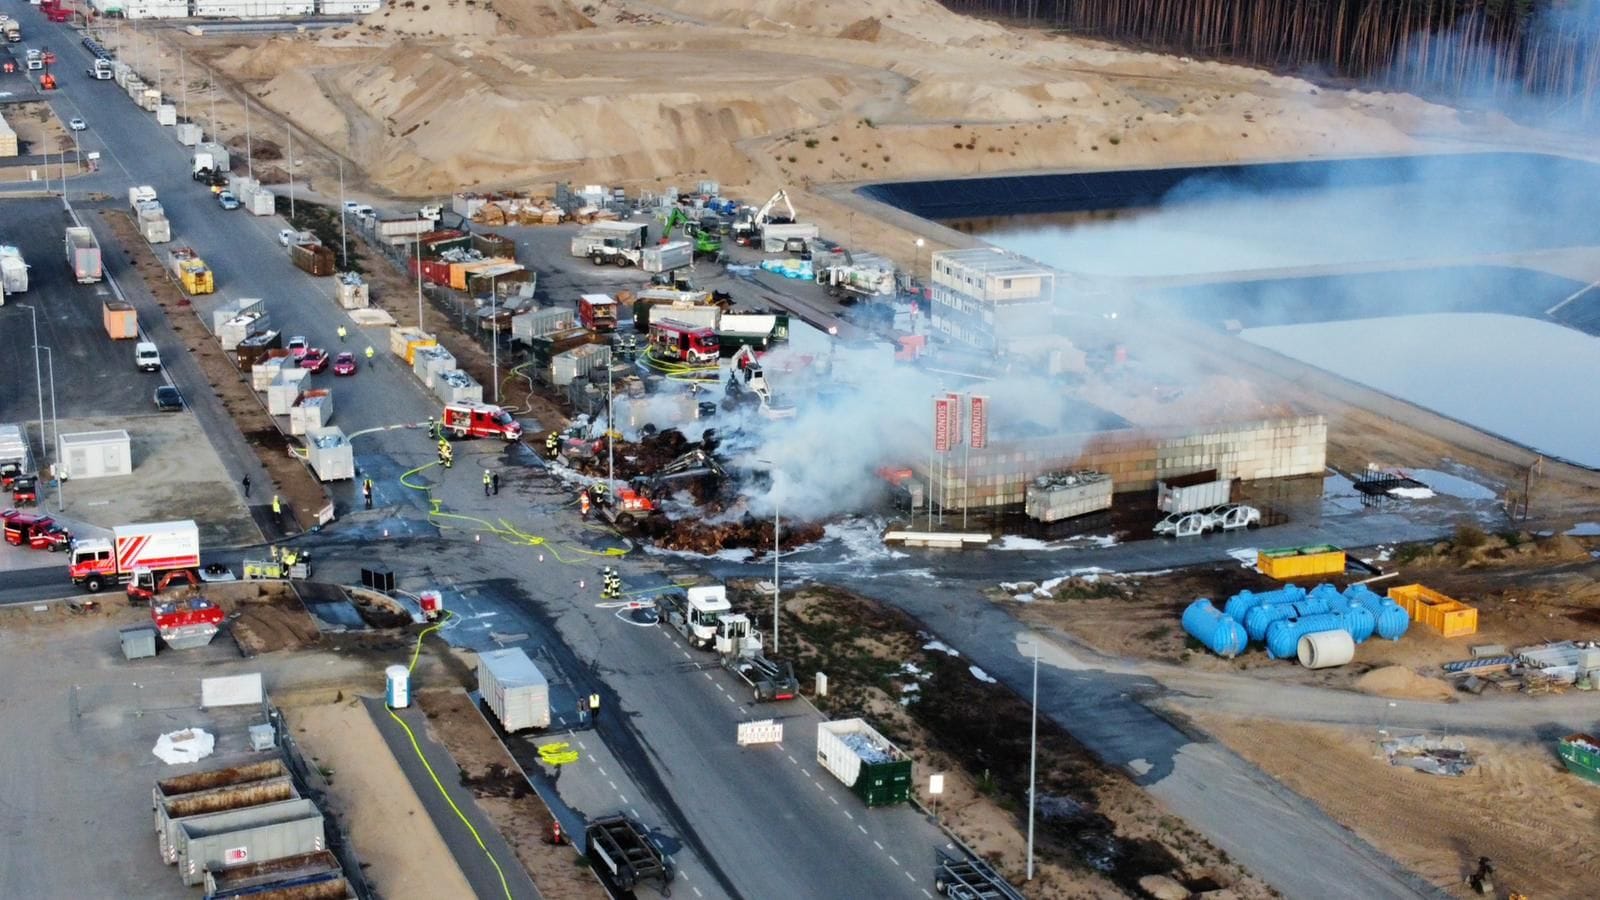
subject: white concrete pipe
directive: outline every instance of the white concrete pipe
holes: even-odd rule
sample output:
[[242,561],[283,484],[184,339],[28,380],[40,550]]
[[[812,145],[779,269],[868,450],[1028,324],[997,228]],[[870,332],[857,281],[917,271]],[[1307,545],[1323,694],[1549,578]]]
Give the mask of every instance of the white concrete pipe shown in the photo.
[[1309,669],[1329,668],[1348,664],[1353,658],[1355,646],[1352,636],[1345,630],[1331,630],[1307,634],[1300,638],[1297,648],[1298,659],[1303,666]]

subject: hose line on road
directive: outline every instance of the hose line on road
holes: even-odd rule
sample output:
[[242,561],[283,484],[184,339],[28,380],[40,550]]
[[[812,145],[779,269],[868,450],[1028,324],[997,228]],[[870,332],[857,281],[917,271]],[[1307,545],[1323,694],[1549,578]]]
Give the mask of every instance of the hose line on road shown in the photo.
[[[430,505],[428,519],[430,523],[442,529],[460,527],[448,523],[457,522],[466,523],[486,531],[506,543],[518,546],[546,548],[559,563],[577,565],[581,560],[565,558],[557,548],[544,537],[527,533],[502,518],[496,523],[481,518],[444,512],[442,501],[431,496],[432,485],[412,481],[411,476],[438,465],[438,461],[431,461],[404,473],[398,479],[403,486],[426,494]],[[627,554],[627,548],[609,547],[599,551],[568,545],[569,552],[585,556],[603,558],[619,557]]]
[[[496,871],[507,900],[514,900],[503,870],[475,827],[446,791],[436,772],[423,753],[412,729],[386,702],[386,708],[390,716],[405,732],[417,756],[443,798],[465,826]],[[421,631],[418,635],[407,670],[408,675],[413,672],[419,658],[423,640],[430,633],[440,628],[454,616],[450,611],[445,610],[439,622]]]

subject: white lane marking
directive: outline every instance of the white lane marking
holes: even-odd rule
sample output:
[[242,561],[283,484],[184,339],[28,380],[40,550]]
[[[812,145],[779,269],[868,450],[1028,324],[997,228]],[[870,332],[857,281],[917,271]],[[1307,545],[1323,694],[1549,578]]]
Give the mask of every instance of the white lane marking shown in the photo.
[[708,680],[712,680],[712,676],[709,671],[703,672],[704,677]]
[[[631,801],[628,801],[626,797],[619,792],[618,796],[621,801],[624,805],[629,805]],[[637,819],[637,815],[635,812],[635,816]]]
[[630,808],[630,814],[636,819],[640,818],[640,815],[636,809]]
[[915,885],[916,880],[912,873],[908,871],[904,871],[909,881],[910,879]]
[[618,790],[617,786],[614,781],[608,779],[608,783],[613,790]]
[[788,755],[789,761],[794,764],[799,765],[796,759],[792,755]]
[[802,772],[807,778],[811,777],[811,773],[802,766]]
[[830,795],[829,800],[836,805],[838,805],[838,799]]
[[893,855],[888,855],[888,857],[891,861],[896,866],[900,865]]
[[858,829],[864,834],[868,833],[866,829],[862,825],[858,824]]
[[691,886],[691,888],[697,897],[702,897],[704,896],[698,887]]
[[681,651],[686,659],[692,659],[691,655],[685,650]]
[[922,891],[926,897],[931,899],[934,896],[923,887]]
[[843,810],[845,816],[849,819],[853,821],[853,815],[847,810]]
[[872,841],[876,847],[881,851],[885,849],[881,843],[876,840]]
[[[581,749],[587,750],[587,748],[583,741],[579,740],[578,743]],[[602,770],[601,770],[604,775],[603,768]]]

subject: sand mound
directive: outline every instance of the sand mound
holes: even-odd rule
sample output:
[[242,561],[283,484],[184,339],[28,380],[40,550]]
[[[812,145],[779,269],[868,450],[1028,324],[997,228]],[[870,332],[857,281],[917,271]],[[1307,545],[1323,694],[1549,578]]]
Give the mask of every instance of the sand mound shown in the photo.
[[1361,692],[1398,699],[1433,700],[1448,700],[1453,698],[1454,692],[1449,684],[1439,679],[1422,676],[1403,666],[1396,665],[1376,669],[1357,680],[1355,686]]
[[873,41],[877,40],[882,30],[882,24],[880,20],[874,17],[868,17],[852,23],[839,32],[839,37],[846,40]]
[[400,0],[385,4],[381,10],[364,18],[362,22],[365,29],[419,36],[432,36],[456,39],[510,35],[541,37],[594,27],[594,22],[566,0]]
[[960,43],[1003,38],[1005,30],[994,24],[954,13],[934,0],[761,0],[657,0],[656,6],[673,10],[687,17],[745,28],[775,31],[816,31],[837,35],[840,23],[876,19],[882,29],[895,31],[912,38],[943,44]]

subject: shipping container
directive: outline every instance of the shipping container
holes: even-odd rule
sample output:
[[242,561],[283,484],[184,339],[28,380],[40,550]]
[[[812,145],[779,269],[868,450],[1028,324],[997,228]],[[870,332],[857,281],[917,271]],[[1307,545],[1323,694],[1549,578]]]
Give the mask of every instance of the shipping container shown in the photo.
[[247,212],[258,217],[270,216],[276,214],[276,195],[270,189],[257,185],[242,193],[238,198]]
[[470,247],[486,257],[496,257],[510,259],[515,259],[515,245],[513,241],[500,235],[492,233],[472,233]]
[[431,388],[437,375],[442,372],[457,369],[457,363],[455,357],[443,347],[434,346],[423,348],[414,353],[412,366],[414,374],[421,384]]
[[366,15],[377,11],[380,7],[380,0],[318,0],[317,5],[321,15],[330,16]]
[[408,346],[416,341],[428,341],[435,344],[437,343],[433,334],[425,332],[414,326],[394,326],[389,329],[389,350],[391,354],[403,358],[408,356]]
[[1027,515],[1041,522],[1050,523],[1111,508],[1113,500],[1113,483],[1110,477],[1097,472],[1082,471],[1037,477],[1028,485],[1024,510]]
[[277,331],[270,330],[265,332],[252,335],[239,343],[235,349],[238,367],[242,370],[248,370],[267,355],[269,351],[281,349],[281,334]]
[[643,249],[640,269],[652,273],[668,272],[691,265],[694,245],[685,241],[677,241]]
[[483,392],[482,385],[474,380],[469,374],[458,369],[437,372],[431,387],[437,397],[445,403],[483,403]]
[[1212,469],[1189,474],[1161,479],[1158,483],[1157,509],[1167,513],[1188,513],[1229,503],[1231,494],[1232,479],[1219,478],[1216,470]]
[[203,137],[203,130],[200,125],[190,122],[180,122],[175,127],[175,133],[180,145],[192,147],[200,143]]
[[275,777],[207,789],[161,798],[157,801],[154,813],[159,852],[162,861],[170,865],[176,863],[178,858],[179,822],[198,816],[205,816],[296,799],[300,796],[290,776],[284,775]]
[[355,478],[352,449],[348,440],[339,428],[327,427],[309,429],[304,438],[311,468],[321,482]]
[[449,286],[455,289],[463,291],[467,289],[467,279],[470,274],[515,262],[505,258],[495,257],[493,258],[482,258],[465,261],[451,262],[449,270]]
[[337,291],[337,299],[340,307],[347,310],[368,308],[370,304],[370,288],[357,273],[347,272],[339,275],[336,287]]
[[171,241],[171,232],[170,223],[163,213],[147,216],[140,216],[139,221],[140,231],[145,240],[152,244],[164,243]]
[[177,123],[177,107],[173,104],[159,104],[155,110],[157,123],[163,126],[175,126]]
[[416,238],[419,245],[418,254],[423,260],[439,259],[453,252],[469,249],[472,244],[471,236],[465,232],[454,229],[428,231]]
[[158,807],[177,796],[232,785],[264,780],[289,775],[288,770],[280,759],[272,757],[255,762],[190,773],[158,781],[152,791],[152,808]]
[[428,283],[446,287],[450,286],[452,268],[454,264],[448,261],[440,260],[418,259],[412,257],[407,259],[407,267],[410,274],[413,278],[417,278],[420,269],[420,277]]
[[103,325],[109,337],[114,340],[133,339],[138,337],[137,317],[133,306],[125,301],[113,300],[103,301]]
[[1414,621],[1420,622],[1432,628],[1444,637],[1468,636],[1476,633],[1478,628],[1478,610],[1453,598],[1419,584],[1392,587],[1387,592],[1388,597],[1395,600]]
[[481,652],[478,657],[478,692],[507,732],[516,732],[528,729],[547,728],[551,723],[548,680],[521,648]]
[[286,350],[277,349],[268,351],[268,355],[251,366],[252,389],[259,392],[264,392],[277,380],[277,376],[282,367],[295,365],[295,361]]
[[1327,574],[1336,574],[1344,571],[1346,563],[1345,551],[1329,545],[1318,545],[1305,547],[1262,550],[1258,553],[1257,566],[1262,573],[1277,580],[1289,580]]
[[211,329],[214,334],[220,331],[224,323],[244,313],[255,312],[265,314],[264,302],[259,298],[242,298],[225,301],[213,309],[211,316]]
[[333,393],[325,388],[303,391],[290,410],[290,433],[294,436],[306,435],[312,429],[325,427],[330,424],[334,410]]
[[35,471],[31,455],[31,448],[24,436],[20,426],[7,424],[0,426],[0,466],[14,467],[22,474],[31,473]]
[[586,378],[591,371],[604,368],[610,364],[610,346],[595,344],[585,344],[555,355],[551,358],[549,378],[550,383],[556,386],[566,386],[579,379]]
[[295,799],[281,802],[181,820],[178,827],[178,864],[182,883],[191,886],[200,884],[209,870],[325,849],[326,841],[323,817],[315,803],[308,799]]
[[912,760],[864,721],[858,718],[854,719],[818,723],[817,735],[817,761],[870,807],[889,805],[906,801],[911,793]]
[[333,276],[335,269],[335,256],[332,250],[319,244],[295,244],[290,247],[289,252],[294,265],[312,276],[321,277]]
[[83,284],[99,282],[103,278],[100,248],[92,232],[88,227],[66,227],[64,244],[67,264],[77,282]]
[[576,326],[576,314],[572,309],[549,307],[513,315],[510,332],[513,339],[528,342],[537,337],[565,330],[570,330]]
[[7,158],[19,156],[19,148],[17,135],[13,128],[0,115],[0,158]]
[[223,323],[216,333],[217,339],[224,350],[233,351],[241,343],[253,334],[262,333],[269,329],[270,323],[263,310],[254,310],[237,316]]
[[281,367],[274,381],[266,390],[266,401],[269,415],[287,415],[302,391],[303,383],[309,376],[309,370],[296,366],[286,366]]
[[409,217],[377,218],[373,228],[378,236],[392,242],[409,244],[419,236],[434,230],[436,223],[431,218]]

